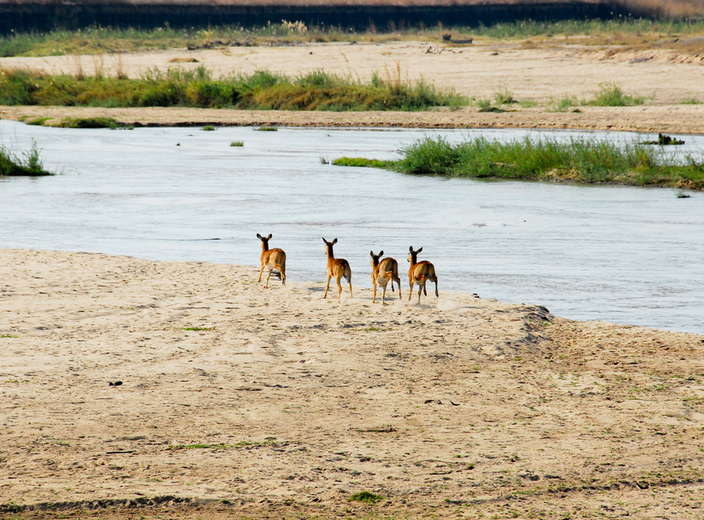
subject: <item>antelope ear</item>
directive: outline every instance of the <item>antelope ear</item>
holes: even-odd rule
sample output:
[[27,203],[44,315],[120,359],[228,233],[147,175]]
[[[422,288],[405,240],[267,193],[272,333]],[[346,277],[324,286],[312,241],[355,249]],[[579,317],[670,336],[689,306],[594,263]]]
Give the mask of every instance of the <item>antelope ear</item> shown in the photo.
[[323,242],[326,244],[328,243],[324,237],[322,237]]
[[336,237],[332,242],[333,245],[337,243],[338,239]]
[[374,255],[373,251],[370,251],[370,255],[373,259]]
[[269,234],[267,238],[267,240],[270,240],[272,238],[272,234]]
[[413,253],[413,250],[411,245],[409,248],[409,252]]
[[422,247],[416,251],[416,253],[420,253],[423,249],[423,247]]
[[261,235],[257,233],[257,238],[262,239]]
[[383,251],[384,250],[380,251],[379,256],[382,257],[384,253]]

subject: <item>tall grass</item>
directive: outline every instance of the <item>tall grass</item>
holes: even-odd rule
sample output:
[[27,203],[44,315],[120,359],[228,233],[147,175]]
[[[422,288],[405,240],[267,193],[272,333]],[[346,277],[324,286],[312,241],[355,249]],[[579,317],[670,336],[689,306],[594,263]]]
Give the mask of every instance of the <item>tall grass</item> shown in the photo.
[[0,176],[38,176],[53,175],[49,172],[44,170],[43,163],[40,158],[40,153],[34,141],[31,148],[18,156],[3,145],[0,145]]
[[567,142],[549,138],[532,139],[528,137],[518,140],[503,142],[477,137],[454,145],[442,137],[422,139],[401,150],[402,159],[394,164],[394,168],[407,173],[418,174],[433,174],[464,177],[536,180],[563,180],[590,183],[614,183],[636,185],[665,185],[704,190],[704,164],[691,159],[687,165],[678,165],[655,148],[634,142],[619,144],[603,140],[591,139],[572,139]]
[[95,106],[114,107],[180,106],[210,108],[305,110],[421,110],[438,106],[458,106],[468,104],[468,99],[451,90],[441,90],[420,80],[412,82],[393,74],[375,75],[370,82],[365,83],[319,70],[293,78],[264,70],[215,80],[209,70],[202,66],[193,70],[171,69],[167,71],[149,70],[138,79],[97,77],[53,76],[25,69],[0,69],[0,104],[11,105]]

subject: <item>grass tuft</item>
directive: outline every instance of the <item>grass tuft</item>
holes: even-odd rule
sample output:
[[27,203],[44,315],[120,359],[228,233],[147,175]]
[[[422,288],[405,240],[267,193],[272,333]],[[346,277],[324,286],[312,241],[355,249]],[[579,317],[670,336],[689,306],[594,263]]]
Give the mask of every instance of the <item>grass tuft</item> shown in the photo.
[[44,170],[43,163],[40,158],[40,153],[34,141],[31,148],[23,153],[20,157],[10,151],[7,147],[0,145],[0,176],[41,176],[54,175],[50,172]]
[[625,94],[619,86],[613,83],[599,84],[599,92],[597,92],[594,99],[586,102],[585,104],[595,106],[603,106],[616,107],[640,105],[644,103],[644,97],[635,97]]
[[375,504],[383,499],[382,495],[378,495],[368,491],[363,491],[352,495],[349,499],[349,501],[357,501]]
[[242,141],[234,141],[230,143],[231,148],[232,147],[242,147],[244,146],[244,142]]

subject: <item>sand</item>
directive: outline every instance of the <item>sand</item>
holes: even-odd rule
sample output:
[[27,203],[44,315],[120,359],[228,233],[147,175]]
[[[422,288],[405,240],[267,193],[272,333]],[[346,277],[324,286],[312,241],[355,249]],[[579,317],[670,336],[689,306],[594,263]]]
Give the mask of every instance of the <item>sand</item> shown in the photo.
[[[375,72],[388,77],[414,81],[421,78],[440,87],[449,88],[476,99],[494,99],[497,93],[511,93],[520,104],[511,105],[506,113],[481,113],[475,105],[456,111],[435,111],[415,113],[370,112],[360,113],[289,112],[177,109],[108,109],[36,107],[0,107],[0,117],[15,119],[22,117],[77,117],[110,116],[127,123],[162,125],[236,124],[277,124],[295,126],[391,126],[441,128],[491,128],[502,127],[622,130],[645,132],[704,133],[704,104],[682,104],[689,100],[704,102],[704,55],[678,53],[665,47],[617,53],[613,48],[591,48],[564,42],[551,47],[477,40],[472,46],[444,46],[435,42],[301,44],[285,47],[228,47],[206,50],[181,50],[115,55],[0,59],[0,67],[27,67],[52,73],[116,75],[118,71],[134,78],[151,69],[208,67],[216,76],[266,69],[294,76],[319,69],[366,80]],[[616,84],[627,94],[646,98],[643,105],[628,107],[578,107],[579,111],[556,111],[560,100],[571,97],[579,101],[592,99],[603,84]]]
[[[161,262],[98,254],[0,249],[0,504],[5,518],[342,518],[572,517],[701,518],[704,486],[704,336],[593,322],[583,323],[558,318],[536,305],[508,305],[469,294],[444,292],[439,272],[440,295],[407,301],[409,287],[387,296],[387,305],[372,304],[369,273],[358,273],[353,297],[323,299],[324,258],[319,282],[257,283],[258,267]],[[349,500],[364,490],[383,497],[375,504]]]
[[[194,263],[166,263],[97,254],[0,249],[0,510],[3,518],[178,518],[182,519],[335,518],[702,518],[704,495],[704,336],[601,323],[567,321],[536,305],[508,305],[469,294],[443,292],[443,274],[439,272],[440,295],[407,302],[408,290],[388,296],[388,305],[372,304],[369,273],[356,273],[354,297],[322,299],[325,264],[321,259],[319,282],[277,281],[266,291],[255,267]],[[176,109],[84,109],[45,107],[0,107],[0,117],[106,115],[141,124],[268,124],[341,126],[498,127],[581,128],[704,133],[703,105],[680,105],[684,98],[704,99],[702,59],[660,51],[632,56],[574,48],[532,49],[485,43],[451,50],[420,42],[377,45],[325,45],[162,52],[103,58],[106,71],[118,65],[131,75],[178,58],[192,58],[221,74],[266,68],[291,74],[319,68],[366,77],[374,70],[425,78],[481,99],[508,88],[518,100],[535,100],[540,106],[499,114],[478,113],[476,106],[452,112],[343,114]],[[628,94],[649,96],[644,106],[620,108],[582,107],[579,113],[551,111],[550,98],[590,96],[607,81],[617,82]],[[0,59],[1,66],[42,67],[49,72],[75,71],[76,58]],[[349,500],[362,491],[380,496],[375,503]]]

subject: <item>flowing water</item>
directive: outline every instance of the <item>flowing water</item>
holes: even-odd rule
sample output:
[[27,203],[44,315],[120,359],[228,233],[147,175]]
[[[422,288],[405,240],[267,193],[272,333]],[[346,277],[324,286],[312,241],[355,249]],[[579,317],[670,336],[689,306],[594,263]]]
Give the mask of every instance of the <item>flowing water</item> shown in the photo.
[[[62,174],[44,178],[0,178],[0,247],[85,251],[127,255],[150,259],[259,265],[260,243],[255,234],[274,234],[270,245],[287,251],[287,275],[291,281],[325,281],[325,249],[321,237],[339,239],[334,252],[351,263],[354,286],[370,287],[369,250],[396,257],[404,278],[409,245],[424,250],[418,257],[435,263],[441,290],[465,291],[506,302],[546,305],[552,313],[577,320],[601,320],[704,334],[704,194],[694,192],[690,198],[677,198],[675,190],[519,182],[493,182],[406,175],[371,169],[335,167],[322,162],[342,156],[394,158],[399,148],[427,135],[443,135],[453,141],[479,134],[500,140],[548,134],[568,139],[585,133],[512,130],[472,131],[413,131],[280,128],[278,132],[258,132],[251,128],[219,128],[211,133],[197,128],[146,128],[129,131],[53,129],[0,120],[0,142],[15,151],[25,150],[36,140],[46,167]],[[688,142],[675,152],[683,156],[704,151],[704,136],[679,136]],[[589,133],[613,140],[653,138],[619,133]],[[230,147],[231,141],[244,141],[244,147]]]

